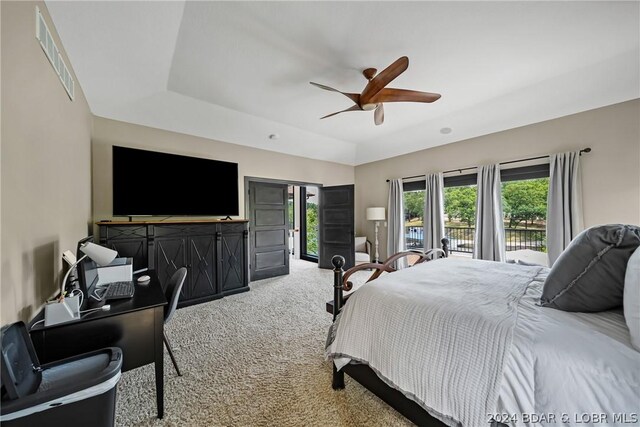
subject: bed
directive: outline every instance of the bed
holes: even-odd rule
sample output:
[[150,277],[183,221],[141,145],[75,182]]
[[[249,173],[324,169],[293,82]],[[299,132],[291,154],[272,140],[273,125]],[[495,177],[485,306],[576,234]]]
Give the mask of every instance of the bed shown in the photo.
[[[539,306],[543,284],[550,270],[545,267],[448,258],[419,257],[415,266],[395,272],[392,266],[395,260],[416,254],[400,253],[381,265],[358,266],[343,274],[339,257],[334,259],[334,322],[327,338],[326,355],[333,363],[333,389],[344,388],[344,373],[348,374],[418,425],[457,426],[507,425],[513,426],[568,425],[640,425],[640,353],[631,346],[629,332],[621,310],[612,310],[595,313],[578,313],[562,311]],[[344,300],[343,291],[350,289],[349,274],[361,268],[375,268],[373,279]]]

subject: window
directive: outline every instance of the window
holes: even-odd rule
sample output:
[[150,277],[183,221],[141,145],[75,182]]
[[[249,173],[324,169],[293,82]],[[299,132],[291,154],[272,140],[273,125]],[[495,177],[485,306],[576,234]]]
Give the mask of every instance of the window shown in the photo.
[[[547,199],[549,180],[549,164],[538,165],[501,170],[502,192],[502,202],[504,218],[506,252],[524,249],[546,252],[546,225]],[[477,174],[472,174],[450,176],[444,178],[444,194],[445,236],[449,239],[450,251],[464,254],[472,254],[475,234],[475,225],[477,194]],[[405,228],[406,249],[422,249],[424,245],[423,226],[425,181],[412,181],[404,184]]]
[[319,191],[317,187],[313,186],[300,186],[301,210],[301,222],[300,226],[301,234],[301,258],[307,260],[317,262],[318,256],[318,195]]
[[423,226],[424,212],[424,196],[425,192],[423,188],[422,190],[405,191],[403,201],[405,213],[404,217],[405,223],[405,245],[406,249],[422,249],[424,246]]
[[504,219],[506,250],[510,251],[528,249],[540,252],[546,252],[546,231],[547,197],[549,185],[549,177],[533,179],[517,180],[502,183],[502,203]]
[[445,235],[449,240],[449,249],[454,252],[467,253],[471,254],[473,250],[475,231],[477,188],[475,184],[469,185],[445,186],[444,195]]

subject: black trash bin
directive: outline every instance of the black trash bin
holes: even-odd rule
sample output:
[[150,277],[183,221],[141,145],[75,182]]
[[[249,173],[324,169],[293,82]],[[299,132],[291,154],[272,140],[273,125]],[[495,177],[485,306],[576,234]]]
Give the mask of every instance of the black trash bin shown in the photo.
[[99,426],[110,427],[114,425],[115,418],[116,386],[121,376],[122,354],[119,348],[111,347],[87,353],[40,366],[24,322],[17,322],[2,328],[1,392],[0,421],[3,427],[66,426]]

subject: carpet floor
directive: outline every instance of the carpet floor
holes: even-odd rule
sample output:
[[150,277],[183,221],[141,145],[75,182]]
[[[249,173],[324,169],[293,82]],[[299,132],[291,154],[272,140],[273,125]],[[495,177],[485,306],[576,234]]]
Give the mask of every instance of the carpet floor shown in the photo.
[[[292,259],[290,275],[253,282],[249,292],[178,310],[166,328],[183,376],[178,377],[165,349],[165,415],[163,420],[156,419],[154,368],[149,365],[124,373],[118,386],[116,422],[119,426],[411,426],[405,418],[347,376],[345,390],[336,392],[331,389],[331,364],[324,359],[324,345],[332,317],[325,311],[325,303],[332,298],[332,271],[318,269],[316,264]],[[368,276],[367,271],[354,277],[354,284],[362,283]]]

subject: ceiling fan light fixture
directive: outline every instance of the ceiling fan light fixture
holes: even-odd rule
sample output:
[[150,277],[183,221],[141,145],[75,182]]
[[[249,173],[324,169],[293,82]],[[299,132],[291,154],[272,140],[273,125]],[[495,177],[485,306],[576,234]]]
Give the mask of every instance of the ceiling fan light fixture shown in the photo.
[[402,56],[395,61],[389,66],[379,73],[373,68],[368,68],[363,71],[363,75],[369,81],[361,93],[346,93],[322,84],[311,82],[309,83],[321,89],[340,93],[352,100],[355,105],[347,109],[323,116],[321,120],[348,111],[374,111],[374,125],[382,125],[384,121],[384,103],[391,102],[418,102],[429,103],[434,102],[440,98],[440,94],[385,87],[408,68],[409,60],[407,56]]

